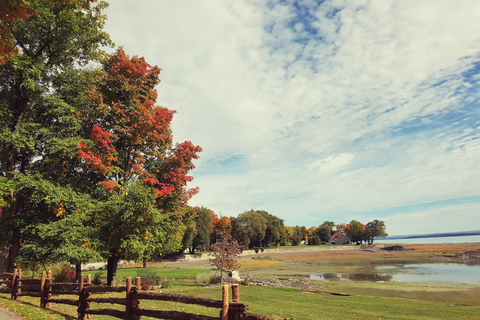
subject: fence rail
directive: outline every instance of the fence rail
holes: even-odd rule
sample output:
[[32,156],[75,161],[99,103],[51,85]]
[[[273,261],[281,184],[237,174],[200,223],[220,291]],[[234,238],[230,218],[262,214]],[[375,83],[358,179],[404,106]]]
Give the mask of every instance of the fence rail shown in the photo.
[[[40,307],[49,308],[51,303],[65,304],[77,306],[78,319],[85,319],[91,315],[107,315],[126,320],[141,320],[142,315],[159,319],[184,320],[270,320],[288,319],[268,316],[247,311],[247,306],[240,302],[239,284],[232,285],[232,302],[229,301],[229,285],[222,285],[222,300],[209,299],[190,295],[161,293],[162,292],[141,292],[140,277],[135,278],[134,285],[131,278],[127,278],[126,286],[120,287],[95,286],[91,284],[90,274],[85,278],[82,274],[80,283],[53,283],[51,272],[44,272],[41,278],[21,279],[21,269],[15,269],[13,273],[0,273],[0,293],[10,293],[12,299],[17,300],[23,296],[40,297]],[[141,300],[156,300],[199,305],[207,307],[220,309],[220,317],[215,317],[202,315],[198,315],[175,311],[140,309]],[[93,298],[91,294],[106,293],[108,292],[125,292],[125,298],[103,298],[99,297]],[[106,303],[124,306],[124,310],[110,308],[98,309],[91,309],[91,303]],[[57,298],[52,298],[52,295],[77,295],[77,299]]]

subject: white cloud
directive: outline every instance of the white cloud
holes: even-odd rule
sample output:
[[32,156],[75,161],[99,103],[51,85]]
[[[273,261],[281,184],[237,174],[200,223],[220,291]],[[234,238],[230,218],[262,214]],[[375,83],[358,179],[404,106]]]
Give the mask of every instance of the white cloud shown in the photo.
[[[478,72],[475,67],[480,55],[480,5],[475,1],[326,1],[320,5],[315,1],[300,1],[301,11],[296,11],[290,1],[280,3],[259,1],[191,1],[181,2],[145,0],[135,2],[120,0],[111,3],[107,30],[118,45],[123,45],[129,54],[145,56],[148,62],[163,68],[159,90],[159,104],[179,111],[172,124],[176,141],[189,140],[202,146],[204,151],[193,174],[201,192],[191,201],[191,205],[204,205],[225,215],[235,215],[249,209],[265,209],[292,224],[314,225],[327,219],[339,222],[349,221],[357,215],[370,219],[386,217],[379,210],[480,195],[480,175],[477,163],[480,156]],[[393,231],[405,228],[401,219],[390,219]]]

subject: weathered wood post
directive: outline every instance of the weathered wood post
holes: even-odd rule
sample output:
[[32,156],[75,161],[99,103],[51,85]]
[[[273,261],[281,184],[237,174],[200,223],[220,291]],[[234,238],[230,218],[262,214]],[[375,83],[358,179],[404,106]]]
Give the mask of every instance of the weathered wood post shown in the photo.
[[13,300],[17,300],[20,298],[21,292],[21,269],[14,269],[13,279],[12,284],[12,298]]
[[77,311],[78,315],[78,319],[85,319],[85,314],[86,304],[84,292],[84,277],[83,273],[80,277],[79,290],[79,305]]
[[45,294],[44,288],[45,288],[46,275],[46,271],[44,271],[42,272],[41,281],[41,286],[40,290],[41,292],[40,303],[40,307],[45,308],[46,303]]
[[11,288],[11,298],[12,300],[16,300],[16,283],[18,270],[16,269],[14,269],[13,272]]
[[[90,309],[91,305],[92,304],[88,301],[89,297],[90,299],[91,293],[85,290],[84,289],[84,294],[86,305],[86,310]],[[87,274],[87,284],[91,285],[91,275],[89,274]],[[90,314],[86,314],[86,318],[89,319],[91,318],[91,316]]]
[[126,305],[125,320],[130,320],[131,316],[132,300],[132,281],[131,277],[127,277],[126,282]]
[[222,309],[220,315],[220,319],[223,320],[228,320],[228,316],[229,300],[229,286],[227,285],[223,285],[222,288]]
[[240,286],[238,284],[234,284],[230,287],[232,287],[232,302],[236,303],[240,303]]
[[140,301],[137,297],[136,294],[140,292],[141,288],[141,278],[136,276],[135,281],[135,288],[132,289],[131,296],[131,303],[130,316],[129,320],[140,320],[141,316],[137,313],[137,311],[140,307]]
[[45,281],[44,291],[45,307],[46,308],[48,309],[50,307],[50,303],[48,301],[51,297],[51,293],[50,293],[52,289],[51,285],[52,283],[52,272],[50,271],[48,271],[46,280]]

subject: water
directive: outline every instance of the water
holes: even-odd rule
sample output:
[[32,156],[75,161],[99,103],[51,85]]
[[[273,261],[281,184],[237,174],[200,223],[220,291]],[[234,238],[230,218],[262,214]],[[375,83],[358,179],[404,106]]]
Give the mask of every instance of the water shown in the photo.
[[377,273],[373,274],[347,274],[327,273],[311,275],[311,280],[324,280],[328,281],[337,280],[362,281],[388,281],[415,282],[444,282],[457,283],[480,284],[480,265],[470,265],[451,263],[445,263],[443,264],[411,264],[405,265],[383,266],[376,268]]
[[444,263],[442,264],[413,264],[397,266],[387,266],[377,267],[376,270],[380,272],[395,272],[392,276],[392,281],[411,282],[448,282],[457,283],[480,284],[480,265],[469,265],[453,263]]
[[480,243],[480,235],[473,235],[471,236],[466,236],[444,237],[421,238],[399,239],[375,239],[373,244],[427,244],[450,243]]

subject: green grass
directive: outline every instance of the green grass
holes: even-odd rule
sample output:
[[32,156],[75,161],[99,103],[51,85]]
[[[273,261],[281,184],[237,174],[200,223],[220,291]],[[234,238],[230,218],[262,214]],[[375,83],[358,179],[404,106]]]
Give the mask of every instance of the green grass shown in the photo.
[[[209,273],[212,269],[200,269],[186,268],[180,269],[158,268],[148,268],[155,271],[163,279],[195,279],[198,273]],[[130,276],[133,280],[137,276],[137,272],[138,268],[123,268],[121,269],[117,269],[116,278],[118,282]],[[90,270],[88,271],[82,271],[83,275],[90,274],[92,278],[92,280],[95,273],[100,271]],[[101,270],[101,277],[107,277],[107,270]]]
[[[253,286],[240,288],[241,302],[248,304],[250,311],[280,317],[294,317],[298,320],[347,319],[386,319],[397,320],[458,319],[476,319],[480,313],[480,307],[472,307],[456,306],[440,303],[393,298],[388,298],[365,296],[334,296],[325,294],[303,293],[294,289]],[[35,298],[21,297],[25,304],[9,300],[7,295],[0,295],[0,306],[21,313],[30,319],[37,320],[49,319],[54,320],[62,319],[71,320],[75,315],[75,307],[63,305],[52,305],[53,311],[44,310],[33,306],[39,304],[39,299]],[[199,306],[155,301],[141,301],[141,307],[147,309],[166,309],[213,316],[218,316],[220,309],[208,308]],[[162,290],[162,292],[191,294],[214,299],[221,299],[221,286],[205,287],[188,284],[184,282],[177,282],[173,287]],[[106,316],[95,316],[95,319],[114,319]],[[111,308],[111,305],[103,305],[99,307]],[[98,308],[98,305],[91,307]]]

